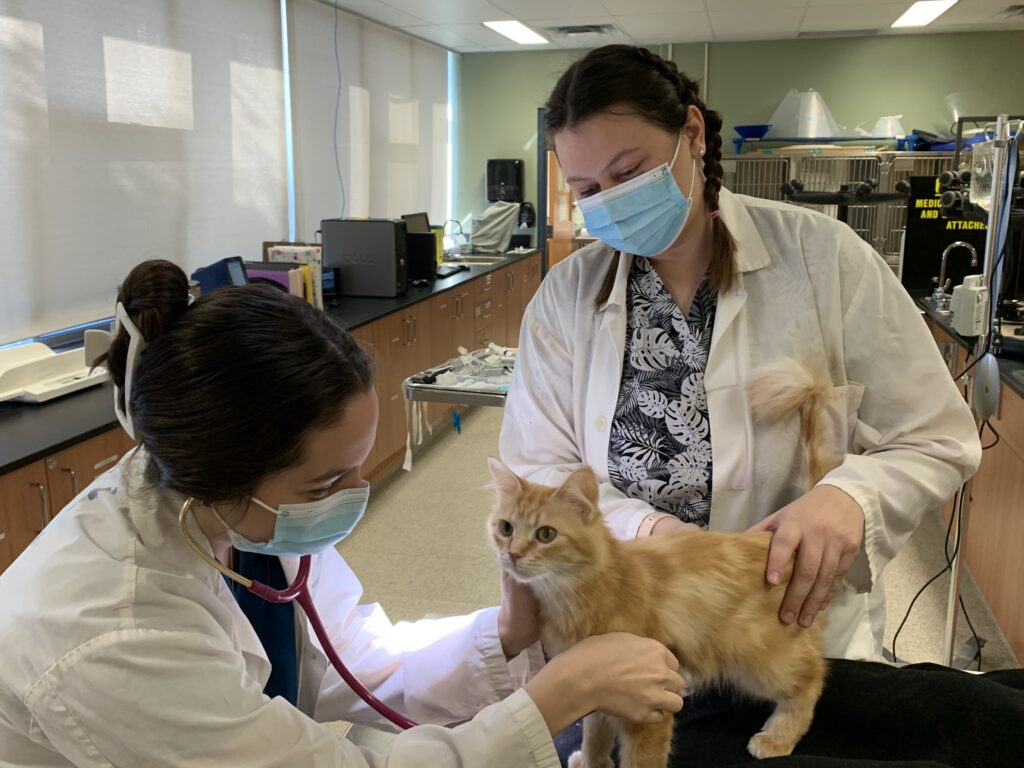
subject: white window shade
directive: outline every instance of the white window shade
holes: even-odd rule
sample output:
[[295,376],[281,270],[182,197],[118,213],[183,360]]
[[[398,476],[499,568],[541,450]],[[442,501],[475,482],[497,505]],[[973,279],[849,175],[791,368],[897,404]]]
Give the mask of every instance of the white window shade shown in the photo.
[[448,56],[445,50],[339,11],[337,38],[341,76],[340,105],[337,124],[337,155],[344,186],[343,200],[333,144],[338,80],[334,46],[335,10],[315,0],[294,0],[290,4],[292,105],[295,149],[297,237],[311,240],[323,219],[344,216],[397,217],[405,213],[427,211],[432,224],[442,224],[447,210]]
[[60,3],[0,0],[0,203],[0,344],[112,314],[116,287],[134,265],[145,258],[166,258],[188,271],[226,256],[260,259],[262,241],[287,237],[287,212],[279,0],[216,0],[184,3],[179,0],[66,0]]

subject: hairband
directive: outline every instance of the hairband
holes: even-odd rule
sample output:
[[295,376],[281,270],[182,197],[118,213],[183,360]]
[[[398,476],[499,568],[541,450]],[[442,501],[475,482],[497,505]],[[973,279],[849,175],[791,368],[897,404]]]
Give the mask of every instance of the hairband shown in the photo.
[[720,210],[715,210],[710,212],[710,218],[713,219],[719,218],[720,214]]

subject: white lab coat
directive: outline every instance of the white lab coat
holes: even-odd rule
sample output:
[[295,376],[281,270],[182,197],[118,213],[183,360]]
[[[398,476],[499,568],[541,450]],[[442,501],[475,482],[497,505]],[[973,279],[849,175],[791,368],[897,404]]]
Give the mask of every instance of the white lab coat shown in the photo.
[[[125,766],[317,767],[322,766],[540,766],[558,768],[551,737],[537,708],[524,690],[515,690],[542,661],[537,648],[517,659],[519,670],[512,672],[501,651],[494,608],[463,617],[392,625],[378,605],[358,605],[362,587],[334,549],[315,559],[309,587],[337,650],[358,678],[382,700],[420,723],[471,721],[453,729],[428,724],[398,735],[386,756],[361,750],[319,722],[341,719],[380,722],[380,718],[352,693],[328,663],[306,620],[299,623],[299,708],[262,694],[271,667],[261,644],[221,576],[190,549],[177,528],[180,494],[141,486],[141,450],[98,479],[46,528],[0,579],[0,763],[4,766]],[[287,577],[294,578],[297,560],[282,559]]]
[[[826,616],[826,652],[833,657],[880,659],[885,620],[880,574],[925,514],[941,505],[978,466],[981,453],[973,420],[913,302],[883,260],[846,225],[807,209],[721,191],[721,217],[737,241],[738,285],[719,297],[705,377],[713,454],[711,530],[743,531],[803,493],[797,417],[777,426],[754,425],[744,389],[752,371],[784,358],[824,361],[832,377],[836,397],[831,406],[833,448],[847,456],[822,482],[842,488],[860,504],[866,518],[863,549]],[[604,517],[618,538],[633,539],[652,509],[645,501],[626,497],[608,482],[608,445],[622,371],[626,324],[626,285],[633,257],[621,255],[609,301],[597,308],[594,303],[614,252],[596,242],[551,269],[524,315],[517,365],[506,403],[500,446],[501,456],[514,470],[537,482],[556,486],[569,470],[586,463],[598,473]]]

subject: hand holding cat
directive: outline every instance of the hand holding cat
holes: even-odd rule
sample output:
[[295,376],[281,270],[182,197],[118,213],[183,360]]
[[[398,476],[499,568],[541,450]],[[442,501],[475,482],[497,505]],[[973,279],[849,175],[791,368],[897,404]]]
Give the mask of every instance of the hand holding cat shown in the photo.
[[790,625],[798,616],[801,626],[810,627],[819,612],[827,607],[859,552],[864,533],[864,515],[858,503],[839,488],[829,485],[819,485],[748,530],[753,531],[773,531],[773,536],[766,571],[767,581],[772,584],[780,584],[781,576],[795,551],[796,556],[791,579],[780,610],[780,621]]
[[538,603],[531,588],[524,584],[517,582],[509,573],[502,571],[501,576],[501,592],[502,600],[498,616],[498,631],[503,651],[507,659],[513,658],[538,641],[540,621]]

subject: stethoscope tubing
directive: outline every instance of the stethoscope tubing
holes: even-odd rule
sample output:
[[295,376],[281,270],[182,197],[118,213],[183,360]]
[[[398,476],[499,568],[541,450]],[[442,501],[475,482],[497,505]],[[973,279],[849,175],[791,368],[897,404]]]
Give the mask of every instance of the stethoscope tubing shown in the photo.
[[189,497],[182,507],[179,517],[179,525],[186,540],[198,554],[218,571],[263,599],[275,604],[297,603],[303,611],[331,664],[348,686],[372,709],[401,729],[406,730],[417,726],[416,722],[398,713],[376,697],[352,674],[334,648],[317,610],[314,605],[308,587],[308,581],[311,568],[311,555],[301,556],[296,579],[288,586],[279,590],[249,579],[224,566],[212,558],[193,537],[187,526],[187,515],[195,500]]

